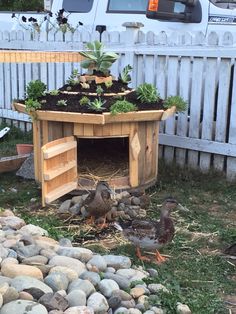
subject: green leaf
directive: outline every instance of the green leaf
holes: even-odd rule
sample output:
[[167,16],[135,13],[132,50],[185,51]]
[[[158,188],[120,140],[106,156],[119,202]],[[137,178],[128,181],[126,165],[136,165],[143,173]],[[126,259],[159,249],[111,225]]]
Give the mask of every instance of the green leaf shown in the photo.
[[95,63],[90,60],[82,60],[80,64],[82,68],[86,69],[91,68],[95,66]]

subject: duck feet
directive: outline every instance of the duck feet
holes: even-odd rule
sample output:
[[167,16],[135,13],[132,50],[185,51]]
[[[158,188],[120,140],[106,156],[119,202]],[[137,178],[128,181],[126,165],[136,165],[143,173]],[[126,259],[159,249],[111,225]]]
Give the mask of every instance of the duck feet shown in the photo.
[[90,224],[93,225],[95,221],[95,217],[93,216],[91,216],[86,220],[86,224]]
[[107,224],[106,221],[106,215],[103,219],[102,223],[97,224],[97,226],[101,229],[102,229],[109,226],[108,222]]
[[167,259],[158,252],[160,251],[156,251],[156,258],[157,264],[160,264],[166,261]]
[[150,262],[151,261],[148,257],[144,256],[142,256],[141,251],[139,247],[136,247],[136,254],[139,259],[143,261],[149,261]]

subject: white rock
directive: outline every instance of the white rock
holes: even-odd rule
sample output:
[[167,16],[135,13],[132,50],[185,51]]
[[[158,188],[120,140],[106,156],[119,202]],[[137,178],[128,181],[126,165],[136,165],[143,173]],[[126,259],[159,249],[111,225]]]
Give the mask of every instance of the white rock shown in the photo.
[[189,307],[188,306],[188,305],[180,303],[177,303],[177,313],[182,314],[190,314],[192,313]]
[[95,314],[104,314],[107,310],[108,312],[109,307],[108,303],[105,297],[101,294],[97,292],[91,294],[88,299],[87,301],[87,305],[92,308],[93,308]]
[[98,285],[100,292],[105,296],[109,298],[112,295],[113,291],[118,290],[119,290],[119,286],[114,280],[110,279],[104,279],[100,281]]
[[94,314],[94,310],[90,307],[86,306],[78,306],[74,307],[72,307],[68,308],[65,312],[64,310],[64,314]]
[[75,289],[76,290],[72,290],[66,297],[66,298],[68,301],[70,307],[77,306],[85,306],[86,304],[86,296],[85,292],[81,290]]
[[74,258],[63,256],[55,256],[49,261],[49,265],[56,266],[61,266],[68,267],[77,272],[78,276],[83,272],[87,269],[86,268],[85,264],[78,260]]
[[53,292],[53,290],[48,286],[41,281],[35,278],[27,276],[18,276],[13,279],[12,278],[11,284],[18,292],[22,291],[26,289],[33,288],[37,288],[41,290],[45,293]]
[[107,266],[110,266],[116,269],[123,269],[130,268],[131,266],[131,262],[130,258],[126,257],[127,256],[113,255],[104,255],[103,257],[107,263]]
[[107,263],[105,259],[100,255],[95,255],[88,261],[87,266],[87,268],[90,269],[93,267],[91,266],[96,266],[99,271],[105,271],[107,267]]
[[48,314],[48,312],[46,308],[42,305],[38,303],[32,301],[24,300],[16,300],[3,305],[3,306],[0,311],[0,314],[11,314],[15,313],[20,314],[26,314],[24,313],[31,314]]
[[61,273],[60,272],[65,274],[70,282],[72,282],[72,281],[77,279],[78,277],[78,273],[74,270],[68,267],[62,266],[56,266],[50,269],[49,274],[56,272],[57,272]]
[[38,226],[36,226],[32,224],[28,224],[28,225],[23,226],[19,231],[23,233],[23,234],[38,235],[45,236],[43,235],[48,236],[48,231]]

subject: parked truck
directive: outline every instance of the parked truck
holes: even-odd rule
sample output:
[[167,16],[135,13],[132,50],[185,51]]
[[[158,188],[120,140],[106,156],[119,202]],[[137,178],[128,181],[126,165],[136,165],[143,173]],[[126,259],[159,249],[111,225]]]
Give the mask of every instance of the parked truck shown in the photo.
[[47,21],[44,24],[44,18],[48,11],[52,11],[52,17],[50,17],[50,22],[54,22],[58,15],[59,10],[65,9],[65,14],[68,19],[68,23],[73,26],[77,26],[91,30],[96,29],[102,31],[106,30],[111,31],[117,30],[120,31],[125,29],[121,25],[126,22],[141,22],[144,26],[142,31],[173,31],[177,30],[186,31],[201,31],[206,34],[212,31],[220,32],[221,31],[232,31],[236,30],[236,0],[139,0],[51,0],[45,0],[44,5],[45,11],[40,13],[34,12],[14,12],[17,18],[11,18],[12,12],[0,12],[0,31],[6,30],[19,29],[19,23],[23,15],[27,20],[31,17],[37,18],[40,22],[42,27],[46,27]]

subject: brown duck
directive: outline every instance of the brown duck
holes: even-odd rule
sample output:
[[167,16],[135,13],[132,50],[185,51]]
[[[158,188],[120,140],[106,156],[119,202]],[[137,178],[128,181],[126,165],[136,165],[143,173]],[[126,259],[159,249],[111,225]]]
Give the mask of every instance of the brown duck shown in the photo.
[[111,210],[112,204],[111,194],[113,194],[113,192],[106,181],[99,181],[96,186],[96,190],[87,197],[84,202],[83,205],[91,218],[91,224],[96,219],[101,218],[99,217],[104,217],[104,223],[102,224],[102,228],[104,225],[106,220],[106,216],[109,211]]
[[[170,218],[170,214],[171,210],[175,208],[178,204],[176,200],[171,198],[167,198],[162,205],[160,219],[159,221],[155,221],[147,219],[137,219],[133,220],[130,226],[126,228],[122,228],[124,236],[135,245],[136,249],[136,253],[140,260],[151,261],[148,257],[141,255],[141,248],[147,250],[156,251],[156,259],[157,263],[165,262],[166,258],[161,255],[158,250],[163,246],[168,243],[172,240],[175,232],[173,220]],[[120,230],[122,229],[118,224],[119,228],[115,223],[115,227]]]

